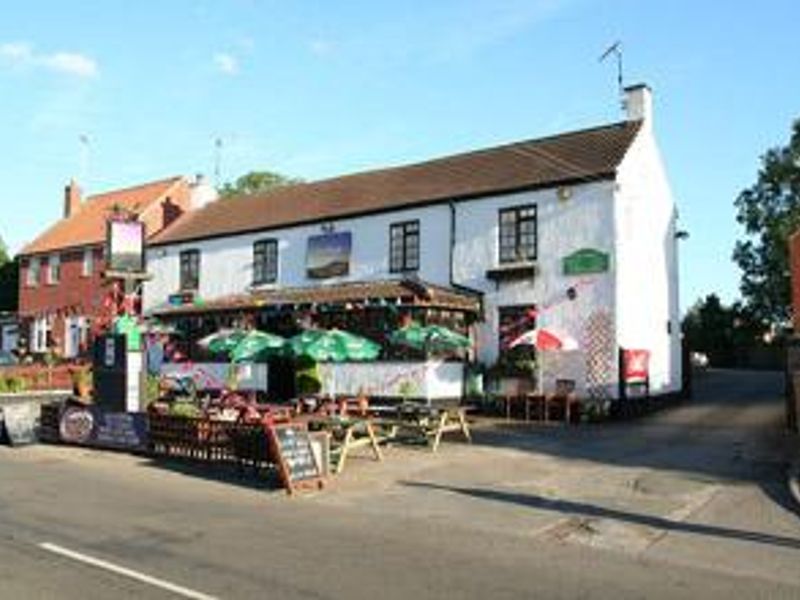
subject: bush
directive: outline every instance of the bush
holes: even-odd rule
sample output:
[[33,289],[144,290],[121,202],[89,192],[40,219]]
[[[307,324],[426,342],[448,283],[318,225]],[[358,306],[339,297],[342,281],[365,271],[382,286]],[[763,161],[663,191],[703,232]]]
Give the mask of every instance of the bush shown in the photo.
[[19,393],[24,391],[28,388],[26,382],[22,377],[13,377],[0,378],[0,393]]
[[309,359],[302,359],[297,361],[296,380],[296,390],[299,395],[311,395],[318,394],[322,388],[322,384],[318,368],[317,363]]

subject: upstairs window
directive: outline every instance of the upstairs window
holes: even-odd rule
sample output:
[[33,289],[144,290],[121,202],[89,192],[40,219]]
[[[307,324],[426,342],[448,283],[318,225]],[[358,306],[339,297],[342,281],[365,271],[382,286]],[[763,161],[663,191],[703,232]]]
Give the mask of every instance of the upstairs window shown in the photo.
[[60,256],[56,254],[50,256],[48,260],[47,279],[48,284],[54,285],[59,283],[60,280],[61,266]]
[[183,291],[195,291],[199,289],[200,267],[200,254],[199,250],[194,249],[180,252],[180,289]]
[[94,260],[93,249],[88,248],[83,250],[82,267],[82,275],[87,278],[93,274],[94,266]]
[[418,220],[414,220],[392,224],[390,227],[390,272],[395,273],[418,270],[420,263],[420,228]]
[[40,258],[31,258],[29,261],[27,270],[26,275],[26,285],[29,287],[34,287],[38,285],[40,280]]
[[537,256],[537,207],[532,205],[499,210],[499,257],[501,263],[522,262],[535,260]]
[[269,239],[256,242],[253,247],[253,284],[257,285],[273,283],[278,279],[278,241],[274,239]]

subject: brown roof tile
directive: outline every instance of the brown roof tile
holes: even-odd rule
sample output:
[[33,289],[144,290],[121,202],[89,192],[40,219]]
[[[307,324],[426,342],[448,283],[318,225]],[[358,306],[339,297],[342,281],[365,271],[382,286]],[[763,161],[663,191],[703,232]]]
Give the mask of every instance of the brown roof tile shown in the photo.
[[90,196],[83,201],[77,211],[68,218],[61,219],[25,247],[20,254],[27,255],[44,253],[67,248],[99,244],[104,243],[106,234],[106,220],[112,207],[117,205],[125,209],[140,213],[157,201],[165,197],[182,179],[180,176],[170,178]]
[[151,244],[164,244],[272,228],[447,200],[556,185],[561,182],[589,180],[613,175],[639,129],[640,121],[629,121],[535,140],[526,141],[408,165],[353,174],[320,181],[283,187],[262,194],[218,200],[184,219],[168,231],[153,238]]
[[244,294],[231,295],[195,304],[180,306],[166,306],[152,310],[153,314],[161,316],[175,316],[202,313],[254,309],[269,306],[283,306],[321,304],[342,305],[350,302],[359,303],[368,300],[400,300],[418,305],[454,310],[478,312],[480,304],[479,296],[435,285],[423,281],[395,279],[344,283],[314,286],[279,288]]

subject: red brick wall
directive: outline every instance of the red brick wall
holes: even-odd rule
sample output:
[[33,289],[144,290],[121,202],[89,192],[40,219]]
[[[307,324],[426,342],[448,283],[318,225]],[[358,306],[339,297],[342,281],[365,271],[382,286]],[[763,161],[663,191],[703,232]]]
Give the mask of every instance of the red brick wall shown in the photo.
[[94,318],[103,312],[102,304],[108,288],[103,285],[101,274],[105,267],[101,249],[96,247],[93,251],[93,268],[91,276],[83,276],[83,249],[60,252],[61,270],[59,284],[47,284],[48,256],[40,257],[40,277],[36,286],[27,286],[28,259],[22,259],[20,270],[20,297],[19,311],[22,322],[20,334],[29,339],[30,321],[34,318],[48,314],[53,315],[53,339],[59,349],[64,351],[65,318],[70,315]]
[[800,333],[800,230],[790,237],[789,244],[791,277],[792,307],[793,325],[795,332]]

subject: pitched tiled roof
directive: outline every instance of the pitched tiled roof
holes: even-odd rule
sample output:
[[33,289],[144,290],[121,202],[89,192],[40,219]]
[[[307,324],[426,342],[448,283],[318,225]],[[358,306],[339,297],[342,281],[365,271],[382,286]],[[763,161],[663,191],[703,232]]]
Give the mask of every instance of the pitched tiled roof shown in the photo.
[[157,316],[176,316],[200,313],[232,311],[262,308],[268,306],[286,306],[320,304],[339,305],[384,300],[393,302],[399,300],[410,304],[454,310],[477,312],[480,306],[480,300],[478,295],[439,286],[418,280],[394,279],[384,280],[340,283],[335,285],[324,285],[280,288],[226,296],[194,304],[178,306],[166,306],[150,311]]
[[542,187],[613,176],[640,127],[640,121],[628,121],[611,125],[491,148],[410,165],[365,172],[314,182],[283,187],[260,194],[220,200],[189,216],[168,231],[152,239],[150,244],[163,244],[259,230],[442,201]]
[[111,209],[116,205],[124,209],[140,213],[157,201],[161,200],[171,192],[172,188],[181,181],[181,176],[161,180],[99,194],[86,198],[69,218],[62,218],[22,250],[21,255],[40,254],[62,249],[104,243],[106,234],[106,221]]

